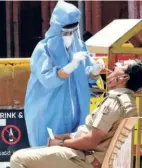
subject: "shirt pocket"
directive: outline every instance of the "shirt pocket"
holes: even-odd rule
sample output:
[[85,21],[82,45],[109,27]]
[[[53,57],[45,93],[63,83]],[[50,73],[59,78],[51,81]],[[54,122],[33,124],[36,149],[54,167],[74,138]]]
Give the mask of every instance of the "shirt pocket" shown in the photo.
[[110,99],[110,98],[106,100],[102,106],[102,110],[101,108],[100,112],[101,110],[102,114],[107,115],[109,115],[109,113],[113,111],[113,107],[115,107],[115,105],[117,102],[113,100],[115,99]]

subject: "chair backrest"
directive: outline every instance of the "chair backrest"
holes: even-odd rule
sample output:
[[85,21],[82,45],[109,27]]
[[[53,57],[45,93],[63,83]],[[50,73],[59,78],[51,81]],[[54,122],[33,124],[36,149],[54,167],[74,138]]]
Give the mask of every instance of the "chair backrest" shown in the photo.
[[136,122],[139,118],[140,117],[129,117],[131,118],[126,118],[121,121],[112,139],[108,149],[106,153],[105,157],[103,161],[102,168],[112,168],[113,166],[113,162],[122,146],[128,137],[130,132],[132,131],[132,129],[134,126]]

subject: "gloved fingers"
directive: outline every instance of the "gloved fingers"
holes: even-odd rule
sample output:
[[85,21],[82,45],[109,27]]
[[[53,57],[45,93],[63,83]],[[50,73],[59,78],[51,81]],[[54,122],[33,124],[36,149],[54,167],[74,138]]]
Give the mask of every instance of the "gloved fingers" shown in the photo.
[[79,61],[80,59],[81,61],[86,59],[86,55],[82,55],[79,57]]
[[96,75],[100,75],[99,74],[102,69],[102,66],[99,64],[95,64],[92,68],[91,73],[96,76]]
[[79,55],[86,55],[88,53],[85,51],[79,51],[81,52],[77,52],[74,54]]
[[99,71],[99,73],[102,69],[102,66],[99,64],[97,64],[93,66],[93,71]]
[[106,68],[105,67],[105,63],[104,60],[100,58],[100,60],[99,58],[96,62],[101,65],[102,69]]
[[87,59],[86,58],[86,52],[78,52],[73,55],[73,60],[80,61]]
[[100,64],[104,64],[104,63],[103,59],[100,58],[95,61]]
[[82,52],[78,52],[73,55],[73,57],[76,57],[85,56],[87,52],[81,51]]
[[86,55],[90,57],[95,57],[96,56],[95,53],[93,53],[88,51],[87,50]]

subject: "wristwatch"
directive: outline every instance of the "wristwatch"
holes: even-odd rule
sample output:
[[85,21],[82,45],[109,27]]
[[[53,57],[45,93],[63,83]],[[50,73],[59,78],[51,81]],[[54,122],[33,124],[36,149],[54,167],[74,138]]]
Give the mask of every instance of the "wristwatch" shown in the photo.
[[[58,146],[64,146],[64,140],[57,140],[58,142]],[[50,147],[50,146],[52,139],[50,139],[49,137],[47,146]],[[51,146],[53,146],[52,144]],[[54,145],[55,145],[55,144],[54,143]]]
[[64,140],[61,140],[60,142],[60,146],[64,146]]

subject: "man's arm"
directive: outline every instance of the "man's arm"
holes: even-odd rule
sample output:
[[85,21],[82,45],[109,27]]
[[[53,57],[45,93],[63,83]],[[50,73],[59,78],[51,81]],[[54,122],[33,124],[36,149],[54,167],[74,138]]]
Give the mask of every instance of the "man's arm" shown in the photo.
[[62,145],[66,147],[72,148],[80,150],[89,150],[95,148],[104,138],[112,127],[114,123],[120,119],[123,111],[121,110],[120,105],[116,99],[108,98],[104,103],[104,105],[100,107],[100,111],[95,118],[93,122],[92,128],[89,133],[81,137],[79,137],[72,139],[68,139],[63,142],[60,141],[62,140],[51,141],[51,144],[50,142],[49,146],[58,145]]
[[55,139],[60,140],[72,139],[71,138],[71,134],[69,133],[65,133],[67,134],[54,135]]
[[60,140],[51,140],[49,146],[60,145],[62,145],[66,147],[73,148],[79,150],[89,150],[94,148],[102,141],[104,137],[107,133],[104,132],[97,128],[93,128],[89,133],[81,137],[76,138],[72,139],[68,139],[64,140],[64,141],[62,144]]
[[101,130],[97,128],[93,128],[89,133],[81,137],[80,137],[73,139],[68,139],[64,141],[63,146],[76,149],[79,150],[90,150],[94,148],[102,141],[104,137],[107,133],[106,133]]

